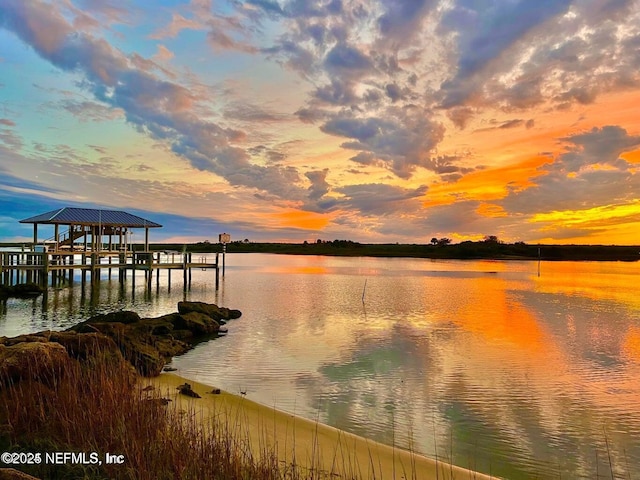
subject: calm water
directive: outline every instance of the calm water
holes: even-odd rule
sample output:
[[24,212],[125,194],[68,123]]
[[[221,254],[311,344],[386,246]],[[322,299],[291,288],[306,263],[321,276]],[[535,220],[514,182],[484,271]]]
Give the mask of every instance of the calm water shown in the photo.
[[51,289],[46,300],[11,300],[0,306],[0,335],[11,335],[48,328],[61,329],[93,314],[121,308],[135,310],[147,317],[175,311],[177,302],[186,299],[212,302],[243,310],[243,317],[229,324],[230,335],[201,345],[173,362],[181,375],[234,392],[244,391],[254,400],[390,444],[405,447],[467,467],[511,479],[606,478],[637,478],[640,471],[640,263],[544,262],[538,278],[536,262],[463,261],[282,256],[261,254],[227,255],[227,271],[220,290],[215,292],[213,271],[194,271],[191,291],[182,292],[182,275],[174,273],[170,289],[166,277],[148,293],[142,280],[120,286],[115,273],[111,281],[105,275],[96,289],[76,281],[71,288]]

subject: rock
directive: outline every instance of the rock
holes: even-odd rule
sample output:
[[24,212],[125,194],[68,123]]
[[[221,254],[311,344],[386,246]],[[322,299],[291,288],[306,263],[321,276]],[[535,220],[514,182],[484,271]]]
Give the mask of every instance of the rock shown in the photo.
[[[178,312],[155,318],[140,318],[136,312],[128,311],[121,311],[97,315],[62,332],[42,332],[10,338],[0,337],[0,345],[6,349],[16,345],[39,344],[57,344],[68,353],[67,357],[83,361],[98,355],[110,355],[114,362],[127,361],[143,376],[157,376],[172,357],[187,352],[195,341],[208,339],[212,335],[226,333],[226,328],[221,329],[219,324],[224,323],[223,317],[230,318],[239,316],[239,311],[235,311],[202,302],[178,302]],[[17,369],[10,362],[7,368],[13,372]],[[37,347],[24,347],[31,350]]]
[[169,366],[165,366],[163,369],[164,372],[173,372],[178,370],[177,368]]
[[0,385],[11,385],[23,380],[34,380],[47,385],[63,374],[70,364],[70,359],[65,348],[60,344],[53,342],[24,342],[10,346],[0,345]]
[[177,388],[181,394],[194,398],[202,398],[199,394],[194,391],[189,383],[185,383],[185,384],[178,386]]
[[207,393],[214,394],[221,394],[221,389],[219,388],[215,388],[210,392]]
[[220,329],[220,324],[215,320],[206,314],[201,312],[191,311],[175,317],[173,327],[177,330],[189,330],[195,335],[205,335],[215,333]]
[[8,286],[0,285],[0,298],[7,298],[11,297],[26,298],[40,295],[45,291],[40,285],[33,283],[29,282],[27,283],[17,284],[12,286]]
[[214,304],[210,304],[202,302],[193,302],[183,301],[178,303],[178,312],[181,314],[186,314],[191,312],[195,312],[204,314],[215,320],[225,320],[227,316],[222,310],[221,308]]
[[12,468],[0,468],[0,480],[39,480],[38,478]]
[[229,309],[225,307],[220,307],[219,309],[221,314],[225,320],[228,320],[235,319],[239,318],[242,314],[239,310],[235,310]]
[[138,339],[132,339],[126,338],[121,340],[119,345],[124,358],[128,360],[141,375],[146,376],[158,376],[166,362],[166,360],[154,346],[146,343]]
[[0,338],[0,344],[7,346],[18,345],[16,344],[25,343],[38,342],[45,343],[49,341],[48,335],[49,337],[50,332],[45,331],[34,334],[29,334],[21,335],[14,337],[4,337]]
[[89,324],[97,323],[116,322],[126,324],[135,323],[140,321],[140,317],[136,312],[130,311],[117,311],[104,314],[100,314],[89,318],[85,323],[91,323]]
[[51,332],[49,336],[50,341],[58,343],[64,346],[69,356],[76,359],[82,360],[99,355],[105,355],[110,357],[114,357],[114,360],[122,360],[123,358],[116,342],[111,338],[103,334],[95,332],[80,334],[74,331],[69,331],[65,332]]

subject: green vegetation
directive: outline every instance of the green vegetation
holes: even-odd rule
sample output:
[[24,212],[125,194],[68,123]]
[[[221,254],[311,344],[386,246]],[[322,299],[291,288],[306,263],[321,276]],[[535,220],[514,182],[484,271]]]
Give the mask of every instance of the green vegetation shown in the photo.
[[[590,245],[535,245],[518,242],[510,244],[502,242],[496,236],[488,236],[482,241],[467,241],[452,245],[449,238],[431,239],[431,244],[363,244],[348,240],[341,240],[294,243],[267,243],[240,241],[227,244],[227,253],[268,253],[306,255],[395,257],[431,258],[440,259],[526,259],[537,260],[539,256],[543,260],[634,261],[640,260],[640,246]],[[168,249],[182,251],[186,246],[186,251],[195,253],[220,252],[223,247],[219,244],[201,242],[193,244],[154,244],[150,247],[155,250]]]

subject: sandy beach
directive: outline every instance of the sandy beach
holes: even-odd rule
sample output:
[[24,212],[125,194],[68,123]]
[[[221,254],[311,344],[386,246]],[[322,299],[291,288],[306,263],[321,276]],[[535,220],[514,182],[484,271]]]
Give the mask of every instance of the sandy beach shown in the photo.
[[[151,384],[163,397],[171,399],[168,407],[190,413],[201,422],[219,422],[231,431],[235,438],[246,442],[252,453],[257,456],[266,451],[275,452],[281,465],[295,465],[324,472],[332,478],[382,479],[443,480],[451,479],[462,480],[481,480],[495,478],[395,448],[259,404],[241,396],[222,391],[218,394],[209,393],[214,388],[181,377],[171,373],[164,373],[157,377],[144,379],[145,384]],[[177,387],[187,381],[202,398],[192,398],[178,393]]]

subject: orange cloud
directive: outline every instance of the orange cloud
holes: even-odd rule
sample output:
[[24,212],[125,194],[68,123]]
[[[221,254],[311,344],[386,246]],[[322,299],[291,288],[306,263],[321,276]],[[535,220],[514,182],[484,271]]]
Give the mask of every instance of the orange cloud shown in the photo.
[[493,218],[504,217],[509,216],[502,206],[486,203],[482,203],[476,210],[479,215]]
[[553,224],[559,224],[564,227],[587,226],[600,226],[620,223],[624,223],[625,218],[630,219],[635,223],[640,215],[640,201],[636,201],[628,204],[618,205],[606,205],[580,210],[567,210],[536,214],[529,221],[533,223],[542,222],[550,222],[552,225],[548,228],[554,228]]
[[451,204],[461,200],[461,196],[466,200],[472,200],[489,201],[504,198],[508,193],[510,188],[520,190],[534,185],[531,179],[545,173],[538,168],[551,160],[545,156],[535,156],[515,164],[497,168],[480,170],[469,174],[452,183],[440,183],[431,186],[428,195],[428,200],[424,203],[425,207]]
[[631,163],[640,163],[640,150],[634,150],[636,151],[626,152],[622,154],[621,153],[621,158]]
[[317,231],[321,230],[327,226],[330,220],[329,215],[299,210],[291,210],[271,214],[271,217],[275,219],[280,227],[290,227]]

